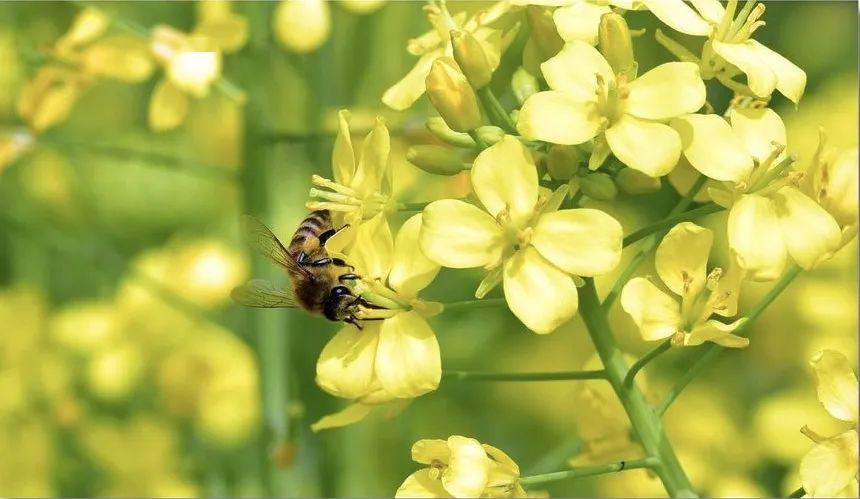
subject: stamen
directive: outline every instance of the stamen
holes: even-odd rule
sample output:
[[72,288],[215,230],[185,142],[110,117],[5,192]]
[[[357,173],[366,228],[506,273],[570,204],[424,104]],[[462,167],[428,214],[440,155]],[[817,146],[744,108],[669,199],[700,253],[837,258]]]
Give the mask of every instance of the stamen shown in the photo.
[[311,188],[308,195],[312,198],[317,198],[333,202],[355,206],[361,206],[361,201],[351,196],[340,194],[334,192],[322,191],[315,188]]
[[809,428],[808,426],[804,425],[800,430],[801,433],[815,443],[820,443],[826,440],[826,438],[818,434]]
[[349,196],[356,197],[356,192],[352,189],[329,179],[328,179],[315,174],[311,177],[313,185],[326,188],[341,194]]
[[313,201],[309,201],[304,204],[307,209],[312,211],[325,210],[340,212],[348,212],[355,211],[356,207],[350,205],[346,205],[338,203],[326,202]]

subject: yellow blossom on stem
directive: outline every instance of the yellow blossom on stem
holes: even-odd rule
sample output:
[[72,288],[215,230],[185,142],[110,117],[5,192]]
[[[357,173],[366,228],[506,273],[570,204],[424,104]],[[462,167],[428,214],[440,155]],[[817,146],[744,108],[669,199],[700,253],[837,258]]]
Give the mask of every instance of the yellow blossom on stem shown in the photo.
[[538,5],[550,7],[558,7],[552,13],[552,17],[555,23],[558,34],[565,42],[580,41],[594,45],[598,44],[598,34],[601,17],[605,14],[612,12],[613,6],[628,10],[633,9],[633,0],[627,0],[512,0],[513,5]]
[[427,497],[438,498],[461,497],[526,497],[526,493],[519,483],[520,470],[518,465],[504,452],[490,445],[482,444],[475,439],[454,435],[445,440],[439,439],[428,439],[420,440],[414,444],[411,450],[413,461],[429,466],[410,475],[401,485],[395,493],[395,497]]
[[484,267],[488,273],[475,295],[480,298],[502,282],[506,300],[512,312],[531,330],[540,334],[549,333],[573,317],[578,309],[578,294],[572,275],[593,276],[611,271],[620,260],[622,229],[618,222],[604,212],[593,209],[558,209],[567,191],[566,185],[546,199],[540,199],[537,170],[530,151],[514,136],[505,136],[502,140],[481,152],[475,160],[471,172],[473,188],[484,209],[460,200],[448,199],[432,202],[425,208],[420,244],[424,254],[441,265],[453,268]]
[[655,253],[655,265],[658,275],[672,294],[664,292],[649,279],[640,277],[630,280],[623,289],[621,296],[621,307],[628,313],[639,328],[641,335],[647,342],[671,338],[674,346],[695,346],[710,341],[726,347],[745,347],[750,342],[745,338],[736,336],[731,333],[744,322],[744,318],[728,324],[710,318],[714,313],[723,317],[733,317],[737,312],[737,300],[741,274],[740,270],[731,266],[725,274],[719,267],[707,272],[707,263],[713,240],[713,232],[690,222],[683,222],[672,228],[663,239]]

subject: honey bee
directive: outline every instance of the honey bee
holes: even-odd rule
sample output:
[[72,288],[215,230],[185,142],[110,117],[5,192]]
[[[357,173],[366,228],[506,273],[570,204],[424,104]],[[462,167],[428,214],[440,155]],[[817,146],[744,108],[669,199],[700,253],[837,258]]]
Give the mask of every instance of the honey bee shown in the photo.
[[331,321],[351,323],[360,329],[355,312],[359,306],[375,308],[360,297],[354,295],[345,283],[360,278],[344,260],[330,257],[324,246],[325,242],[339,231],[333,228],[329,210],[320,210],[310,213],[303,221],[295,232],[288,247],[284,246],[266,225],[251,216],[243,217],[242,224],[246,237],[253,248],[286,270],[292,283],[292,290],[277,288],[266,280],[253,279],[230,292],[233,300],[242,305],[253,307],[273,308],[298,306],[314,314],[321,314]]

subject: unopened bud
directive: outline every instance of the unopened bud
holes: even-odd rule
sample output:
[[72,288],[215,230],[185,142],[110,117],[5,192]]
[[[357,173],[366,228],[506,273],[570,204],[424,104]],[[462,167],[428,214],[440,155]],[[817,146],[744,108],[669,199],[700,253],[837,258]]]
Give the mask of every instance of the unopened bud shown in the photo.
[[514,95],[520,104],[523,104],[527,98],[539,91],[539,83],[537,78],[523,67],[519,67],[513,74],[511,84]]
[[498,142],[503,138],[505,134],[504,130],[499,127],[493,126],[481,126],[476,130],[478,137],[482,140],[488,145],[492,145]]
[[406,155],[408,161],[419,168],[429,173],[440,175],[455,175],[463,170],[464,162],[462,156],[458,152],[447,147],[434,145],[417,145],[409,148]]
[[564,45],[564,41],[559,34],[556,27],[552,12],[548,9],[540,6],[530,5],[526,10],[528,23],[531,29],[531,36],[536,45],[541,60],[545,60],[553,56],[559,52]]
[[555,145],[550,148],[546,161],[547,170],[553,179],[565,181],[573,178],[577,171],[582,157],[581,151],[576,146],[566,145]]
[[622,16],[613,12],[609,12],[601,16],[598,33],[599,49],[610,65],[616,75],[627,75],[629,79],[635,78],[637,70],[637,64],[634,59],[631,35],[626,22]]
[[476,95],[466,78],[457,66],[453,59],[446,57],[440,57],[434,61],[425,82],[428,96],[438,112],[452,130],[462,132],[467,132],[475,129],[482,125],[482,118]]
[[488,84],[492,78],[493,71],[484,51],[477,39],[469,33],[457,30],[452,30],[450,34],[453,50],[453,56],[465,76],[475,90],[482,88]]
[[616,198],[617,193],[617,189],[611,177],[603,172],[596,172],[583,176],[580,182],[580,187],[584,195],[596,200],[603,201],[610,201]]
[[435,136],[444,142],[451,145],[459,147],[465,147],[472,148],[476,146],[474,139],[466,133],[458,132],[451,129],[441,117],[434,116],[429,118],[426,123],[427,129]]
[[615,182],[618,188],[623,192],[629,195],[636,195],[652,193],[660,190],[661,184],[658,178],[651,177],[639,171],[629,168],[624,168],[620,170],[615,178]]

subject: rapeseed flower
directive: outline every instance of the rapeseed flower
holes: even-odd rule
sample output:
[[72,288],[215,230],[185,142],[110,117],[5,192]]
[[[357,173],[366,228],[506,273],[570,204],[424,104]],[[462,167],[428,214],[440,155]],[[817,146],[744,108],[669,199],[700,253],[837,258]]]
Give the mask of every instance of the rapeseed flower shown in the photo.
[[430,259],[443,266],[454,268],[484,267],[488,273],[475,295],[482,298],[499,283],[503,284],[505,297],[512,312],[531,330],[540,334],[549,333],[573,317],[578,309],[578,294],[572,275],[593,276],[611,271],[620,260],[622,228],[616,220],[602,211],[591,209],[574,209],[558,210],[566,192],[565,186],[545,200],[539,197],[538,173],[530,151],[514,136],[505,136],[502,140],[481,152],[475,160],[471,172],[472,186],[484,209],[460,200],[447,199],[430,203],[425,209],[420,238],[421,249]]

